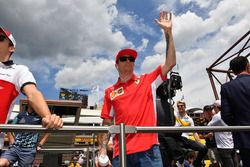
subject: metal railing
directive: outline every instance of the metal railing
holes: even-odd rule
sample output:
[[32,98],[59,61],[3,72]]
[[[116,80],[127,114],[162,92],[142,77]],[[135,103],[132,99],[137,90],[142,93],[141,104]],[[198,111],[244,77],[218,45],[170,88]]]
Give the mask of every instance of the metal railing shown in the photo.
[[103,133],[108,132],[112,134],[119,134],[119,138],[120,164],[121,167],[126,167],[126,143],[125,134],[130,133],[167,133],[190,132],[215,132],[228,131],[232,132],[239,131],[250,131],[250,126],[202,126],[184,127],[180,127],[158,126],[126,126],[122,123],[123,124],[106,127],[108,126],[94,126],[96,127],[90,126],[64,126],[63,128],[59,129],[47,129],[43,127],[40,125],[20,125],[4,124],[0,124],[0,131],[5,132],[16,132],[21,131],[32,132],[36,132],[41,133],[39,132],[60,133],[68,133],[87,132],[98,133],[102,132]]

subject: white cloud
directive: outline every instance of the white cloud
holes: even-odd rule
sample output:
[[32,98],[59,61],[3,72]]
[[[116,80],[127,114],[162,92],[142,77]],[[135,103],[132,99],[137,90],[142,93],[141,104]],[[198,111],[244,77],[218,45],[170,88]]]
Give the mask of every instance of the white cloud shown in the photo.
[[158,12],[163,11],[169,11],[173,12],[175,5],[176,2],[174,1],[163,0],[159,0],[157,10]]
[[138,51],[136,52],[139,52],[144,51],[145,47],[146,49],[149,41],[149,40],[145,38],[144,38],[140,41],[142,42],[140,46],[138,46],[136,50]]
[[75,67],[66,67],[57,73],[55,80],[56,80],[56,87],[58,88],[63,87],[70,88],[85,87],[87,86],[92,87],[96,85],[100,85],[100,89],[102,90],[106,87],[111,83],[115,81],[117,77],[116,69],[114,64],[115,64],[114,60],[100,59],[91,59],[93,60],[88,60],[84,62],[82,62],[79,66]]
[[188,11],[188,12],[182,15],[176,17],[175,21],[174,22],[174,28],[173,30],[175,35],[176,43],[177,48],[183,50],[189,48],[194,44],[198,37],[205,33],[203,27],[203,22],[202,18],[196,15],[195,13]]
[[141,65],[141,69],[142,73],[150,72],[151,71],[159,65],[163,63],[165,59],[164,60],[164,56],[159,54],[155,54],[155,55],[146,56],[144,60]]
[[[35,57],[48,57],[55,63],[63,64],[65,62],[70,58],[74,59],[78,59],[78,61],[84,60],[95,55],[100,54],[109,55],[123,46],[127,45],[127,41],[122,32],[114,30],[112,26],[112,22],[117,16],[116,1],[98,1],[100,0],[84,1],[79,0],[71,1],[65,1],[67,0],[59,1],[40,0],[31,3],[30,1],[15,1],[5,2],[1,1],[0,13],[3,19],[4,19],[5,14],[9,19],[7,24],[16,26],[8,26],[13,32],[17,40],[17,53],[24,58]],[[14,10],[4,10],[7,9],[11,8]]]
[[132,32],[136,33],[140,35],[143,34],[147,34],[151,35],[155,34],[155,33],[154,29],[150,27],[145,24],[143,19],[138,17],[138,16],[132,13],[128,13],[120,12],[117,17],[116,21],[118,25],[123,26],[131,30],[131,32]]
[[180,0],[181,3],[186,4],[192,2],[196,3],[196,4],[202,8],[204,8],[209,7],[212,2],[213,1],[205,0]]

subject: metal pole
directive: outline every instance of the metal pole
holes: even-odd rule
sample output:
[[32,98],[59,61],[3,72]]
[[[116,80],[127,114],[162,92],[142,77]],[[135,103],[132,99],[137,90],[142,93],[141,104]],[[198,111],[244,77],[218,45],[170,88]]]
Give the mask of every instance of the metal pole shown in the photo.
[[231,132],[250,131],[250,126],[203,126],[177,127],[159,126],[155,127],[149,126],[148,127],[144,126],[137,126],[136,128],[136,132],[139,133],[156,133],[154,132],[162,133],[166,132],[170,133],[187,132],[222,132],[226,131]]
[[[92,152],[93,156],[93,167],[96,167],[95,160],[96,157],[95,152],[95,148],[96,150],[95,145],[95,135],[96,134],[92,133],[93,141],[93,148]],[[93,124],[93,128],[95,125],[96,124]],[[88,163],[89,165],[89,160]],[[88,167],[88,166],[87,165],[87,167]]]
[[120,167],[124,167],[128,166],[126,164],[126,146],[125,131],[125,127],[124,123],[122,123],[120,124],[120,128],[119,143],[119,148],[120,154],[119,152]]
[[[92,132],[96,133],[103,132],[101,133],[108,132],[112,126],[110,127],[106,126],[95,126],[97,127],[89,126],[70,126],[66,125],[59,129],[47,129],[43,127],[41,126],[43,125],[29,125],[11,124],[0,124],[0,131],[5,132],[24,132],[22,131],[31,132],[36,132],[41,133],[39,132],[57,133],[79,133],[77,132],[82,133]],[[113,127],[114,130],[116,130],[116,127]],[[117,128],[119,128],[118,126]]]
[[250,131],[250,126],[202,126],[184,127],[162,126],[126,126],[126,129],[124,124],[121,124],[121,126],[105,126],[107,127],[102,126],[98,127],[88,126],[66,126],[68,125],[63,126],[63,128],[57,130],[51,129],[47,129],[43,127],[40,125],[24,125],[4,124],[0,124],[0,131],[5,132],[20,132],[24,131],[29,132],[35,132],[39,133],[43,132],[60,133],[76,133],[78,132],[83,133],[92,132],[96,133],[101,132],[108,132],[112,134],[119,134],[122,129],[123,133],[124,134],[120,134],[122,136],[121,139],[124,138],[124,145],[125,143],[125,133],[168,133],[189,132],[217,132],[228,131],[232,132],[237,131],[235,132],[244,131]]
[[[89,167],[90,160],[89,162],[90,151],[89,148],[87,148],[86,159],[86,167]],[[95,164],[95,157],[93,157],[93,161],[94,163],[92,164]]]
[[219,98],[216,88],[213,78],[211,70],[207,68],[207,71],[209,78],[212,88],[215,98],[215,99],[219,99]]

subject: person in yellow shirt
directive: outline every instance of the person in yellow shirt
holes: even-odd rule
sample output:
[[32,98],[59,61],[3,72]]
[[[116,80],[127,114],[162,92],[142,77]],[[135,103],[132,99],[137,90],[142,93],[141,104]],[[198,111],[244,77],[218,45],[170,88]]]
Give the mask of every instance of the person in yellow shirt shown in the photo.
[[[194,167],[201,167],[203,158],[205,157],[208,151],[207,147],[203,145],[200,141],[200,139],[198,133],[194,132],[195,133],[191,133],[191,135],[193,135],[195,139],[196,140],[192,140],[189,138],[190,134],[190,133],[182,133],[181,137],[175,140],[179,143],[185,148],[191,149],[195,151],[198,151],[198,154],[196,158],[193,163]],[[183,101],[177,101],[177,107],[178,111],[179,112],[175,113],[176,121],[175,127],[190,126],[194,126],[194,122],[192,118],[186,113],[186,103]]]

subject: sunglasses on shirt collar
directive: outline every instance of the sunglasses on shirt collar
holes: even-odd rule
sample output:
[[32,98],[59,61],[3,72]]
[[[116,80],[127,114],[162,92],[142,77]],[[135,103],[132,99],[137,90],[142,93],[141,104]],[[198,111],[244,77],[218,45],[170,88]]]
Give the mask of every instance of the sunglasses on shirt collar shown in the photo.
[[131,56],[121,56],[123,57],[119,57],[119,61],[124,62],[128,60],[131,62],[135,62],[135,58]]
[[2,35],[0,35],[0,40],[1,42],[5,40],[6,38],[6,36]]

